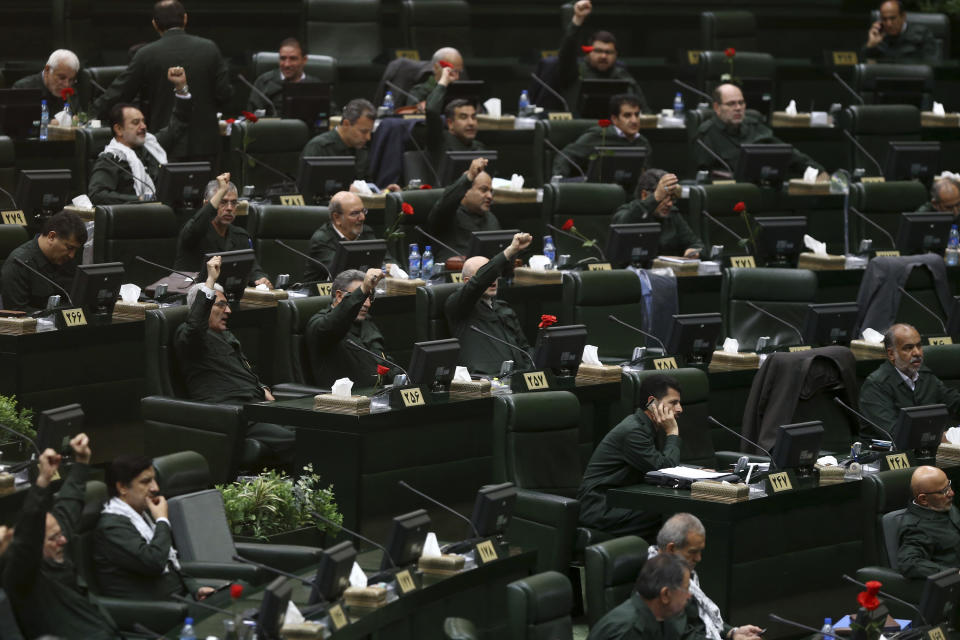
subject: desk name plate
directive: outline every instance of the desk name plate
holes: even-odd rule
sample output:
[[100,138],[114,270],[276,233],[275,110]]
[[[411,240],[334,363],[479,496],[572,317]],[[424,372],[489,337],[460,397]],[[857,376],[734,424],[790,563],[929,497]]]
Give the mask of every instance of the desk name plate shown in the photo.
[[331,295],[332,291],[332,282],[320,282],[315,284],[319,295],[323,296],[327,296]]
[[951,337],[947,336],[940,336],[938,337],[932,337],[928,338],[928,345],[948,345],[953,344]]
[[729,258],[731,267],[740,268],[756,268],[756,263],[754,257],[749,255],[747,256],[732,256]]
[[667,357],[657,358],[653,360],[654,367],[656,370],[679,369],[675,358],[671,356]]
[[305,202],[304,198],[302,194],[290,194],[286,195],[280,195],[280,204],[286,206],[305,206]]
[[771,473],[767,477],[765,481],[768,490],[772,490],[774,494],[794,490],[794,478],[792,478],[792,472],[788,470],[783,472]]
[[21,210],[6,210],[4,211],[0,211],[0,218],[2,218],[2,224],[7,225],[19,225],[24,226],[28,224],[24,212]]
[[799,352],[804,351],[811,350],[811,346],[807,345],[797,345],[795,346],[790,346],[788,349],[789,352]]
[[409,569],[402,570],[396,574],[396,579],[399,589],[401,595],[405,595],[412,592],[416,591],[418,587]]
[[900,257],[900,250],[876,250],[874,256],[875,257]]
[[496,546],[494,544],[491,540],[487,539],[477,543],[475,546],[477,560],[479,565],[484,565],[497,560],[499,557]]
[[82,308],[72,308],[70,309],[62,309],[57,315],[57,320],[61,320],[56,324],[61,325],[59,328],[67,328],[87,325],[87,321],[84,312]]
[[599,263],[590,263],[586,266],[588,271],[608,271],[612,270],[612,265],[608,262],[603,262]]
[[335,631],[338,631],[346,627],[350,623],[340,604],[334,604],[328,608],[328,614],[330,617]]
[[904,452],[893,453],[882,456],[881,461],[881,470],[899,470],[911,468],[914,465],[908,453]]
[[940,625],[934,627],[927,631],[926,636],[927,640],[947,640],[947,637]]

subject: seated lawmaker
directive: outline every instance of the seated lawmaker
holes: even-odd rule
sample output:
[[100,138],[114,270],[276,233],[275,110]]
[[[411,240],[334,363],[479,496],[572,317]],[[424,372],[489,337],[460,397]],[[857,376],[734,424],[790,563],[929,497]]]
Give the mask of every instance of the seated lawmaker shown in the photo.
[[[283,116],[283,95],[284,85],[303,82],[310,83],[319,82],[319,79],[306,74],[304,70],[307,62],[307,56],[303,51],[301,44],[296,38],[290,37],[281,42],[278,53],[278,69],[266,71],[255,79],[253,86],[261,92],[251,91],[247,105],[247,110],[253,112],[261,108],[269,115]],[[263,94],[269,99],[269,103],[264,99]]]
[[[62,90],[74,87],[81,62],[75,53],[66,49],[59,49],[52,52],[42,70],[38,73],[26,76],[18,80],[12,85],[12,89],[41,89],[42,93],[41,99],[46,100],[51,120],[64,109],[64,101],[62,97]],[[74,95],[68,98],[72,114],[75,115],[84,110],[78,100],[78,96]]]
[[[466,255],[473,231],[490,231],[502,229],[500,223],[491,211],[493,199],[492,177],[484,171],[489,161],[485,158],[475,158],[466,172],[455,182],[445,188],[442,197],[434,205],[429,214],[428,225],[431,232],[461,255]],[[437,247],[437,255],[448,253],[443,247]],[[444,259],[451,256],[443,255]]]
[[460,340],[460,360],[473,373],[497,376],[504,361],[513,360],[523,367],[527,366],[525,359],[517,351],[473,331],[469,327],[474,326],[513,345],[518,349],[530,353],[530,347],[516,314],[507,302],[497,299],[498,283],[499,276],[519,252],[528,247],[532,241],[532,235],[520,232],[514,235],[510,245],[491,259],[481,256],[474,256],[465,261],[462,271],[463,285],[447,298],[444,310],[451,335]]
[[960,566],[960,512],[953,504],[954,493],[950,481],[941,469],[931,466],[921,466],[916,468],[911,477],[911,487],[912,499],[900,523],[897,567],[907,578],[923,578],[947,569],[957,570]]
[[[766,124],[746,112],[747,106],[741,89],[733,83],[722,83],[713,90],[713,115],[705,120],[697,130],[691,144],[697,168],[709,170],[722,175],[736,170],[742,144],[783,144]],[[789,172],[792,177],[800,177],[809,165],[819,170],[818,181],[830,180],[822,165],[795,148]],[[726,165],[720,162],[695,141],[701,140],[708,148],[721,157]]]
[[640,571],[635,586],[628,599],[604,615],[590,630],[587,640],[686,640],[686,618],[683,613],[691,597],[691,571],[683,560],[672,554],[660,554],[646,561]]
[[940,212],[951,213],[954,217],[954,224],[956,224],[960,218],[960,184],[954,178],[943,176],[934,180],[930,190],[931,200],[918,207],[917,212]]
[[449,66],[455,71],[458,77],[464,73],[464,64],[462,56],[457,49],[450,47],[444,47],[435,51],[431,59],[432,75],[424,81],[412,86],[408,92],[410,96],[394,93],[396,107],[414,105],[424,108],[426,99],[436,87],[442,75],[444,67]]
[[[553,174],[566,177],[588,172],[591,158],[595,153],[596,147],[627,147],[642,148],[646,150],[648,164],[652,151],[649,141],[639,133],[640,124],[639,119],[641,108],[638,98],[630,94],[618,94],[610,98],[609,109],[611,126],[603,127],[599,125],[592,126],[573,142],[563,148],[563,155],[556,154],[553,164]],[[577,165],[571,165],[571,161]]]
[[59,284],[69,292],[83,247],[88,238],[85,223],[73,212],[61,211],[45,221],[38,236],[29,240],[12,251],[4,262],[0,276],[0,294],[4,309],[22,311],[30,313],[46,308],[49,295],[62,295],[61,291],[25,267],[16,263],[17,258]]
[[[204,283],[195,285],[188,292],[187,303],[190,308],[188,319],[176,329],[174,344],[179,365],[190,399],[205,403],[241,405],[253,402],[274,402],[274,398],[268,386],[262,383],[243,353],[239,340],[229,331],[227,324],[232,311],[224,295],[222,286],[216,283],[219,276],[222,258],[214,255],[206,264],[206,279]],[[293,431],[279,425],[264,423],[249,423],[245,438],[260,441],[274,464],[287,464],[292,461],[294,438]]]
[[579,521],[582,526],[605,532],[615,536],[635,534],[651,540],[660,526],[660,516],[638,510],[607,507],[606,494],[608,489],[642,483],[647,472],[675,466],[679,463],[681,445],[677,417],[683,410],[681,403],[681,389],[677,380],[667,375],[655,374],[643,379],[639,396],[645,404],[625,418],[606,435],[594,451],[584,473],[578,496],[581,505]]
[[187,89],[186,74],[182,67],[169,67],[166,78],[174,85],[176,98],[169,123],[155,135],[147,132],[147,124],[142,112],[132,105],[123,103],[115,104],[110,110],[110,122],[114,137],[95,161],[88,186],[88,195],[95,205],[121,204],[152,200],[156,197],[156,182],[160,167],[168,162],[166,148],[171,148],[188,133],[191,109],[191,96]]
[[[194,272],[203,269],[205,254],[232,251],[252,248],[252,242],[248,232],[243,228],[234,224],[238,202],[238,191],[236,185],[230,182],[230,173],[224,173],[207,183],[205,189],[203,206],[184,224],[180,231],[177,246],[177,255],[174,267],[179,270]],[[254,261],[249,277],[254,285],[264,284],[272,289],[272,284],[258,262]]]
[[368,147],[374,128],[376,110],[372,103],[365,99],[358,98],[349,101],[343,109],[341,122],[336,128],[318,135],[308,141],[301,154],[301,158],[316,156],[326,157],[335,156],[353,156],[355,163],[355,178],[367,181],[371,179],[369,165],[369,151]]
[[931,370],[923,365],[923,353],[922,342],[919,332],[910,324],[894,324],[884,334],[884,345],[888,359],[866,378],[861,388],[860,407],[865,416],[885,429],[891,429],[897,421],[900,408],[933,404],[945,404],[953,416],[960,416],[960,390],[946,386]]
[[691,258],[698,258],[703,247],[703,242],[691,228],[682,214],[674,204],[679,195],[679,182],[677,176],[660,169],[652,168],[646,170],[638,179],[634,199],[618,208],[613,217],[612,224],[656,222],[661,225],[658,254]]
[[159,492],[152,460],[142,455],[121,455],[113,461],[107,471],[107,488],[110,498],[103,506],[94,536],[94,556],[99,584],[105,596],[146,600],[166,599],[173,595],[194,596],[200,601],[215,591],[212,587],[199,585],[190,577],[182,574],[177,552],[174,547],[166,500]]
[[861,51],[861,58],[872,62],[930,64],[936,62],[937,54],[937,45],[933,34],[926,26],[916,23],[908,23],[902,0],[887,0],[880,5],[880,20],[872,24],[868,32],[867,40]]
[[[341,191],[332,196],[329,205],[330,220],[312,233],[307,254],[331,268],[339,243],[346,241],[367,240],[376,239],[374,230],[364,223],[368,212],[359,196],[351,192]],[[307,259],[304,269],[304,281],[310,282],[327,280],[332,277],[330,271]]]
[[[447,151],[477,151],[486,149],[476,138],[478,129],[477,106],[464,99],[453,99],[443,108],[448,85],[459,78],[459,72],[450,67],[444,67],[436,86],[427,97],[425,106],[427,134],[427,150],[435,169],[439,170]],[[446,129],[441,118],[441,110],[446,120]]]
[[316,384],[330,388],[337,379],[347,377],[355,383],[355,387],[373,387],[392,379],[392,375],[386,380],[379,374],[377,365],[387,365],[369,354],[350,345],[345,341],[350,340],[388,360],[392,360],[385,352],[383,335],[369,314],[377,284],[386,276],[380,268],[371,268],[364,272],[357,270],[347,270],[337,275],[332,284],[333,293],[330,306],[317,312],[308,322],[305,331],[311,366]]

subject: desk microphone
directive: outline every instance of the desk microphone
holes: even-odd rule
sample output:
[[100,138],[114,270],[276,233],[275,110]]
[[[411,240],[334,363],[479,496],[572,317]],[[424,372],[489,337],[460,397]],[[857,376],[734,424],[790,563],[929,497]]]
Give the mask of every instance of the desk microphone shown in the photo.
[[544,137],[544,143],[563,158],[579,172],[584,181],[588,181],[587,175],[580,165],[575,162],[572,158],[547,139]]
[[688,84],[683,82],[676,78],[673,78],[673,83],[704,98],[709,102],[714,102],[713,97],[706,93]]
[[[568,232],[551,224],[547,223],[546,226],[557,233],[575,239],[580,242],[584,242],[583,238]],[[606,261],[606,257],[603,251],[600,247],[599,244],[594,241],[591,247],[595,249],[599,255],[601,260],[605,262]]]
[[88,80],[92,86],[98,90],[102,93],[106,93],[106,89],[100,84],[95,80],[94,80],[92,76],[88,76]]
[[859,104],[864,105],[865,103],[864,99],[846,82],[845,82],[837,72],[833,72],[832,75],[859,103]]
[[307,586],[314,587],[314,581],[300,577],[295,574],[266,565],[256,561],[245,558],[236,554],[232,554],[232,560],[239,563],[251,565],[273,574],[295,580]]
[[801,629],[832,638],[835,640],[843,640],[842,637],[833,633],[827,632],[790,620],[781,617],[771,613],[768,619]]
[[406,370],[402,367],[379,354],[362,346],[353,340],[348,338],[344,341],[354,348],[362,351],[380,361],[387,363],[392,368],[398,369],[402,373],[407,376],[409,382],[409,377]]
[[[929,623],[924,616],[921,610],[914,604],[899,598],[883,591],[878,590],[878,594],[885,598],[889,599],[902,604],[916,611],[924,625],[928,625]],[[863,588],[867,588],[866,584],[860,582],[846,574],[841,577],[845,580]]]
[[25,262],[19,258],[13,258],[14,262],[37,275],[63,293],[70,306],[75,306],[70,296],[62,286]]
[[735,173],[728,163],[718,154],[703,142],[703,139],[698,138],[694,141],[705,150],[716,160],[722,164],[725,167],[732,177]]
[[35,440],[26,435],[15,430],[1,423],[0,424],[0,429],[1,429],[10,433],[16,437],[30,444],[35,453],[38,460],[40,457],[41,453]]
[[712,416],[707,416],[707,420],[713,424],[718,426],[758,449],[768,456],[770,466],[774,468],[778,468],[770,452],[755,442],[747,438],[743,435],[718,421]]
[[737,239],[738,245],[742,248],[746,249],[749,243],[748,239],[741,236],[735,232],[729,227],[713,216],[709,212],[704,209],[702,211],[702,215],[719,227],[724,230],[732,236]]
[[417,96],[406,90],[394,83],[388,80],[384,80],[384,84],[411,100],[413,105],[417,105],[421,100]]
[[891,442],[890,449],[891,452],[895,451],[894,439],[891,433],[881,427],[845,403],[838,397],[834,397],[834,402],[842,407],[855,416],[883,434]]
[[283,178],[284,179],[280,186],[283,188],[289,185],[293,185],[295,191],[297,189],[296,180],[288,174],[264,162],[258,158],[240,149],[233,149],[233,151],[239,154],[248,160],[262,166],[269,171]]
[[909,298],[936,319],[940,324],[944,335],[947,334],[946,326],[942,319],[929,307],[907,291],[902,286],[898,286],[898,290]]
[[16,202],[12,195],[7,191],[1,187],[0,188],[0,193],[2,193],[7,196],[7,197],[11,202],[13,206],[14,209],[17,209],[18,207]]
[[844,134],[875,166],[878,172],[878,175],[882,177],[884,173],[880,165],[873,155],[869,153],[863,145],[859,142],[855,136],[845,129],[842,130]]
[[419,496],[440,507],[459,518],[467,522],[477,539],[481,537],[472,520],[469,519],[455,510],[424,493],[414,488],[401,479],[398,484],[406,489]]
[[150,261],[138,255],[133,258],[138,261],[181,276],[188,281],[197,282],[199,274],[191,274],[173,269],[161,264]]
[[98,156],[106,159],[124,173],[133,179],[141,183],[154,198],[156,197],[156,186],[141,179],[135,175],[115,158],[111,152],[105,151]]
[[853,207],[848,207],[849,210],[885,235],[890,242],[891,247],[895,249],[896,247],[896,242],[889,232],[865,215]]
[[245,78],[243,74],[237,74],[238,79],[251,89],[251,90],[264,99],[274,115],[278,115],[277,112],[276,107],[271,99],[263,92],[252,83]]
[[341,524],[334,522],[315,511],[310,511],[310,514],[315,518],[345,532],[349,535],[359,540],[367,543],[382,551],[384,556],[393,568],[398,568],[398,566],[385,547],[365,537],[360,534],[345,527]]
[[559,100],[563,106],[564,110],[567,112],[571,112],[571,110],[568,103],[563,96],[542,79],[531,71],[530,75],[536,82],[548,91],[551,95]]
[[[326,264],[316,258],[298,250],[290,246],[278,238],[274,239],[275,244],[279,245],[287,250],[300,256],[317,265],[322,267],[327,274],[328,278],[332,282],[334,278]],[[299,283],[302,284],[313,284],[311,283]]]
[[450,246],[442,242],[442,241],[426,232],[420,225],[415,225],[414,228],[416,230],[439,246],[451,252],[455,256],[462,255]]
[[798,328],[784,319],[766,310],[752,302],[746,299],[745,303],[756,310],[770,317],[793,330],[799,338],[799,345],[804,345],[804,339],[802,334]]
[[156,639],[166,640],[166,636],[159,634],[138,622],[133,624],[133,629],[138,633],[145,636]]
[[184,596],[174,592],[170,597],[191,606],[198,606],[220,614],[226,615],[232,618],[236,615],[236,612],[209,604],[203,601]]
[[533,369],[538,368],[534,360],[527,351],[502,339],[481,330],[475,325],[468,326],[471,330],[508,347],[519,353],[523,354],[526,359],[529,360]]
[[431,161],[430,156],[423,148],[412,133],[412,129],[408,129],[405,131],[407,140],[413,144],[421,158],[430,170],[433,175],[437,185],[439,186],[442,182],[438,172]]
[[663,355],[667,356],[667,351],[663,342],[658,337],[651,333],[649,333],[635,326],[629,324],[617,318],[612,314],[607,316],[609,320],[639,333],[656,341],[660,345]]

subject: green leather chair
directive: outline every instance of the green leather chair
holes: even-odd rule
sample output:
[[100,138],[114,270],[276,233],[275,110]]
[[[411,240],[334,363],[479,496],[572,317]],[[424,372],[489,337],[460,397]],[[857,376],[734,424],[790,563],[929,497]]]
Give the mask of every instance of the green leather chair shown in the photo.
[[247,229],[251,236],[254,250],[263,269],[276,281],[276,276],[282,273],[290,275],[290,283],[303,281],[305,259],[277,244],[274,240],[280,240],[297,250],[307,253],[310,239],[314,232],[329,221],[329,212],[327,207],[311,206],[306,207],[260,204],[251,206],[248,216]]
[[342,64],[370,63],[382,52],[382,41],[380,21],[380,0],[304,0],[304,25],[306,36],[306,46],[308,54],[320,54],[334,57]]
[[180,495],[204,489],[210,488],[212,484],[209,465],[204,457],[198,452],[186,450],[153,458],[153,465],[156,476],[156,481],[164,497],[168,499]]
[[[744,96],[748,107],[759,111],[768,118],[778,103],[776,93],[776,62],[771,54],[737,49],[734,64],[734,75],[750,82],[744,86]],[[705,50],[700,53],[697,71],[698,86],[709,93],[722,82],[721,76],[730,73],[730,64],[724,50]]]
[[101,206],[96,208],[94,231],[94,263],[123,262],[125,270],[124,282],[131,282],[143,287],[158,280],[167,274],[150,265],[134,260],[138,255],[162,265],[172,265],[175,260],[179,227],[173,210],[166,205],[158,203]]
[[850,170],[861,168],[865,169],[868,176],[883,175],[882,168],[888,153],[890,141],[919,141],[921,137],[921,125],[920,110],[912,105],[850,105],[841,114],[841,127],[855,136],[858,141],[881,166],[877,167],[874,161],[866,156],[850,141],[845,145],[846,155],[845,167]]
[[[90,103],[102,94],[122,72],[126,70],[126,65],[82,67],[77,76],[77,91],[80,96],[88,96]],[[99,114],[89,114],[91,118],[99,118],[105,121],[108,114],[106,112]]]
[[546,183],[543,162],[545,145],[543,141],[546,133],[546,127],[543,121],[537,120],[533,129],[495,130],[479,131],[477,138],[486,148],[499,152],[495,166],[497,177],[508,179],[515,173],[523,176],[526,188],[537,188]]
[[634,347],[643,345],[654,346],[645,336],[610,321],[607,317],[612,314],[628,324],[641,327],[644,314],[640,279],[633,271],[619,269],[608,271],[565,271],[563,277],[561,314],[559,319],[562,324],[584,324],[587,328],[590,343],[598,345],[598,354],[603,362],[610,364],[629,360]]
[[26,242],[29,238],[26,227],[19,225],[0,225],[0,268],[11,252],[19,246]]
[[444,310],[446,299],[462,285],[451,283],[447,284],[434,285],[430,287],[418,287],[416,295],[416,336],[418,341],[446,339],[451,337]]
[[507,584],[508,622],[511,640],[573,640],[573,626],[571,614],[573,603],[573,596],[571,584],[567,577],[555,571],[547,571]]
[[[308,54],[304,70],[306,74],[313,77],[319,82],[333,84],[337,82],[337,59],[328,55]],[[253,54],[251,64],[253,78],[257,78],[265,72],[278,69],[279,55],[277,51],[261,51]]]
[[282,379],[301,384],[314,385],[315,381],[307,352],[306,338],[304,334],[307,323],[316,312],[330,305],[331,296],[311,296],[304,298],[287,299],[279,301],[277,309],[275,366],[277,373]]
[[[597,125],[597,121],[592,119],[573,119],[569,120],[554,120],[545,122],[545,138],[550,144],[562,150],[565,146],[573,142],[590,128]],[[552,167],[557,153],[550,147],[545,145],[543,157],[543,174],[545,181],[550,180],[553,174]],[[580,174],[576,169],[572,169],[571,176]],[[588,167],[579,167],[585,172]]]
[[6,190],[12,192],[16,186],[16,176],[15,149],[13,141],[9,136],[0,136],[0,186]]
[[[254,185],[261,193],[271,186],[285,181],[275,173],[278,170],[294,178],[298,175],[301,154],[309,138],[309,128],[303,121],[295,119],[262,119],[254,123],[246,122],[233,124],[230,139],[230,154],[225,163],[230,169],[232,181],[238,185]],[[244,151],[262,161],[264,165],[250,161],[235,150]],[[267,164],[275,170],[268,169]]]
[[856,64],[853,70],[852,84],[854,89],[863,99],[867,105],[887,103],[877,88],[877,81],[881,79],[897,79],[923,83],[923,88],[921,108],[926,111],[932,108],[933,94],[935,87],[933,68],[925,64],[892,64],[888,65],[866,64]]
[[729,47],[733,47],[738,51],[758,51],[758,45],[756,17],[751,11],[730,10],[728,11],[703,11],[700,15],[701,41],[700,46],[703,51],[722,51]]
[[[403,233],[403,238],[387,238],[389,254],[405,259],[408,254],[409,245],[415,242],[422,247],[433,242],[414,229],[415,226],[420,226],[429,232],[428,219],[430,211],[434,205],[442,197],[443,189],[434,189],[410,190],[399,192],[391,192],[386,195],[384,214],[384,221],[385,229],[392,228],[398,217],[403,217],[397,230]],[[413,208],[415,212],[411,215],[402,213],[402,203],[409,203]],[[446,251],[442,249],[437,249],[434,254],[446,256]]]
[[[622,187],[615,184],[587,183],[561,183],[544,185],[544,193],[543,212],[547,223],[559,228],[569,219],[573,219],[576,227],[585,237],[596,240],[601,249],[606,241],[609,227],[613,214],[627,199]],[[557,248],[557,254],[570,254],[572,260],[590,259],[596,261],[604,261],[596,247],[582,248],[581,242],[554,232],[554,241]]]
[[737,239],[701,214],[704,210],[742,237],[748,238],[749,234],[742,215],[733,211],[737,202],[743,202],[750,216],[762,215],[761,190],[757,185],[746,183],[737,184],[701,185],[691,187],[689,191],[688,220],[692,228],[703,240],[706,247],[713,245],[724,245],[723,256],[751,254],[751,247],[739,247]]
[[639,536],[623,536],[588,546],[585,551],[585,584],[588,625],[592,627],[609,611],[625,601],[630,595],[635,585],[637,577],[647,558],[649,544]]
[[[937,44],[936,61],[943,61],[951,56],[950,38],[952,25],[949,15],[942,13],[930,13],[911,11],[905,12],[907,23],[923,24],[931,31]],[[872,10],[870,24],[880,21],[880,15],[878,10]]]
[[960,345],[956,344],[947,345],[925,346],[923,350],[924,354],[924,362],[945,385],[954,388],[960,388]]
[[745,268],[729,268],[724,270],[721,286],[721,296],[723,324],[723,336],[738,339],[741,351],[753,351],[760,336],[770,336],[770,345],[796,345],[801,341],[793,329],[751,307],[748,302],[756,305],[796,326],[801,326],[809,305],[815,301],[817,286],[817,277],[814,272],[804,269]]
[[[892,181],[880,183],[858,183],[851,185],[849,200],[850,206],[864,214],[872,221],[884,229],[895,239],[898,231],[902,212],[913,211],[931,199],[929,193],[922,183],[915,181]],[[862,238],[872,238],[874,249],[894,249],[889,238],[857,216],[851,214],[851,247],[856,248]]]
[[90,128],[78,128],[75,140],[75,156],[74,175],[79,177],[82,181],[84,191],[85,193],[96,159],[113,138],[112,130],[108,127]]
[[460,53],[469,58],[472,54],[470,19],[470,7],[466,0],[403,0],[401,6],[401,28],[405,37],[406,48],[417,50],[422,59],[429,59],[435,50],[455,43]]

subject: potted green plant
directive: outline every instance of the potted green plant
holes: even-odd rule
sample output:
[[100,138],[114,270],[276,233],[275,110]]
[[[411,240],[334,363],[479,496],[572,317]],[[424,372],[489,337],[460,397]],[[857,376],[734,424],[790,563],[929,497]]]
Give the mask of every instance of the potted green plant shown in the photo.
[[295,479],[275,470],[267,471],[255,476],[243,477],[231,484],[217,486],[223,497],[227,519],[235,540],[246,542],[268,542],[280,544],[299,544],[321,547],[325,546],[326,533],[335,534],[339,530],[312,516],[313,511],[338,524],[343,520],[336,503],[332,485],[323,486],[319,475],[313,471],[312,465],[307,465],[300,476]]
[[[36,431],[33,425],[33,411],[28,408],[19,408],[15,395],[8,396],[0,395],[0,423],[30,438],[36,438]],[[5,430],[0,437],[0,451],[6,454],[17,456],[27,451],[24,439],[15,438]]]

